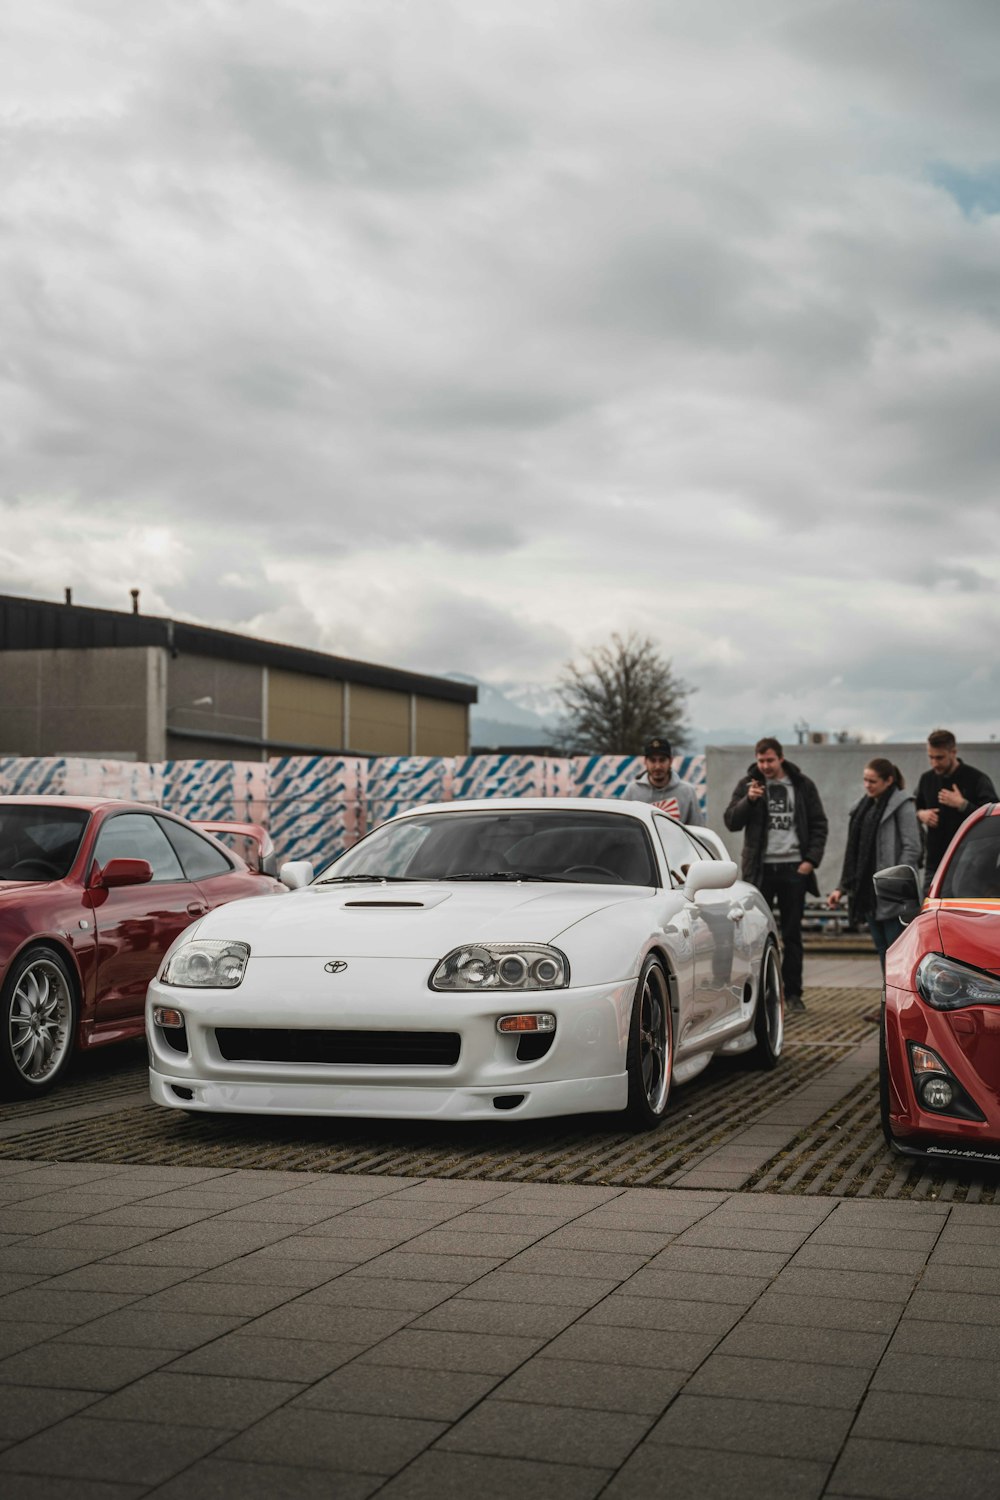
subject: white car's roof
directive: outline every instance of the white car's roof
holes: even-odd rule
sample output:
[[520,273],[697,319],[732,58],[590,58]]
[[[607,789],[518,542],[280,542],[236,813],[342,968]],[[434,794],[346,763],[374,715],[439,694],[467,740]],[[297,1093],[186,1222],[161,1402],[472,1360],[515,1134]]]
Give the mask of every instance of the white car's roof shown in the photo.
[[428,813],[491,811],[587,811],[614,812],[648,822],[656,809],[644,803],[613,798],[525,797],[494,797],[474,799],[457,799],[442,803],[421,803],[395,815],[399,818]]

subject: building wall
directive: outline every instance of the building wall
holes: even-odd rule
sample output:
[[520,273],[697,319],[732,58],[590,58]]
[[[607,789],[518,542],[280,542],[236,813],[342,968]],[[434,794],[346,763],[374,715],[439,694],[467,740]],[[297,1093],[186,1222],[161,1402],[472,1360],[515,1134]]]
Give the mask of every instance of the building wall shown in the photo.
[[[185,736],[174,736],[171,732],[179,729],[240,736],[251,741],[261,739],[263,731],[263,670],[259,665],[215,659],[183,653],[169,659],[166,707],[167,758],[199,758],[205,755],[225,753],[216,741],[214,750],[204,750],[213,741],[205,740],[200,748]],[[212,699],[210,703],[198,702],[206,698]]]
[[455,755],[465,753],[468,748],[468,709],[464,704],[441,702],[417,694],[415,698],[415,743],[412,747],[412,753],[426,756]]
[[130,647],[109,651],[98,649],[0,651],[0,753],[24,756],[96,755],[117,759],[155,760],[163,757],[161,700],[165,681],[165,653],[157,647]]
[[204,760],[233,757],[249,761],[292,752],[355,752],[372,755],[465,755],[468,749],[468,705],[421,695],[351,683],[255,663],[212,658],[153,646],[0,650],[0,754],[23,756],[100,756],[118,760]]
[[344,686],[341,682],[273,668],[267,670],[267,710],[266,733],[270,739],[335,751],[340,750],[345,746],[344,725]]
[[[845,847],[849,810],[863,793],[861,777],[865,766],[871,758],[887,758],[900,768],[908,790],[915,791],[920,775],[929,767],[924,743],[856,744],[809,746],[785,745],[785,756],[816,783],[830,824],[830,836],[818,879],[822,893],[834,889],[839,882]],[[736,785],[754,759],[753,746],[709,747],[706,752],[706,777],[708,789],[707,819],[710,827],[722,836],[735,859],[739,860],[744,835],[729,833],[723,822],[723,814]],[[959,756],[990,776],[1000,792],[1000,742],[959,744]]]
[[348,742],[347,749],[363,753],[391,755],[408,755],[411,749],[410,740],[411,694],[366,686],[351,683],[349,690]]

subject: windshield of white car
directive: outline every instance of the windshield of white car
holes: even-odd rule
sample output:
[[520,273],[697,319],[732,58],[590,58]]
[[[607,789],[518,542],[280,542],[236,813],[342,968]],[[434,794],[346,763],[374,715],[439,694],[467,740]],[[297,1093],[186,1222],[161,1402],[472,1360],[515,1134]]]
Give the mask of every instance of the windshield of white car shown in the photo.
[[508,803],[503,809],[412,814],[383,824],[330,866],[317,883],[354,877],[436,880],[473,879],[511,880],[524,879],[658,886],[659,876],[647,830],[639,819],[623,814],[577,809],[512,809]]
[[967,830],[949,862],[939,894],[944,899],[1000,899],[1000,816],[986,816]]
[[313,882],[318,885],[341,883],[358,883],[365,882],[388,883],[409,883],[419,877],[414,877],[394,875],[363,874],[338,875],[319,879]]
[[42,882],[65,878],[73,863],[90,815],[85,809],[29,805],[0,806],[0,880]]
[[517,870],[496,870],[492,871],[479,871],[461,872],[447,875],[439,878],[451,881],[547,881],[564,882],[571,878],[569,876],[533,873]]

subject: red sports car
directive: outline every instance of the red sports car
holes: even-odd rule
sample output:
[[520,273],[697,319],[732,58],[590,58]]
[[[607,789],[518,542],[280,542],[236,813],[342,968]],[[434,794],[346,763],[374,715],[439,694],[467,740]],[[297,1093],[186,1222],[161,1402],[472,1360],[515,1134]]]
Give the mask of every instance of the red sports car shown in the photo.
[[35,1096],[51,1086],[63,1072],[74,1050],[143,1036],[145,991],[168,947],[181,930],[210,909],[241,897],[285,891],[273,874],[273,853],[267,833],[254,825],[226,825],[225,831],[253,842],[256,869],[188,821],[149,805],[63,796],[0,797],[0,1091],[8,1095]]
[[921,907],[915,873],[902,866],[876,874],[881,889],[907,905],[908,926],[888,950],[880,1055],[880,1099],[883,1130],[890,1146],[904,1154],[1000,1163],[1000,803],[979,808],[964,823],[950,845]]

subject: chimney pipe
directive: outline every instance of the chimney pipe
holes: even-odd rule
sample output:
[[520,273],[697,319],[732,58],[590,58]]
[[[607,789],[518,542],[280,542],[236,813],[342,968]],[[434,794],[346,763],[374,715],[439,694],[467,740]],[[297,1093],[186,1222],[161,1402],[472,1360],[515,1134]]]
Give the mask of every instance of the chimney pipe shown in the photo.
[[72,605],[72,588],[67,586],[65,589],[65,605]]
[[140,590],[137,588],[130,589],[130,593],[132,600],[132,610],[133,614],[139,614],[139,602]]

